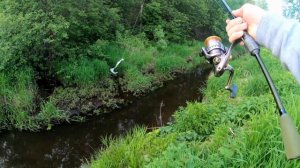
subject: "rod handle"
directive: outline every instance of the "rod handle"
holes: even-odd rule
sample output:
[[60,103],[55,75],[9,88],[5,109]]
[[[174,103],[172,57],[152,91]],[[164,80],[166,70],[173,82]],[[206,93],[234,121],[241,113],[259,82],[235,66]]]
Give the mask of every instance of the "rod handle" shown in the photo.
[[260,49],[259,45],[257,43],[252,36],[251,36],[246,32],[244,32],[242,39],[245,45],[245,46],[248,50],[252,56],[254,56],[259,53]]
[[280,122],[281,132],[284,144],[286,156],[288,160],[300,158],[300,136],[297,130],[296,126],[289,115],[286,113],[280,116]]
[[[246,48],[248,49],[252,56],[255,56],[255,54],[259,53],[260,49],[259,50],[259,45],[257,43],[254,39],[254,38],[250,36],[247,32],[244,32],[242,39],[245,44]],[[232,10],[229,6],[225,0],[222,0],[222,2],[229,15],[230,18],[233,19],[237,17],[233,15]]]

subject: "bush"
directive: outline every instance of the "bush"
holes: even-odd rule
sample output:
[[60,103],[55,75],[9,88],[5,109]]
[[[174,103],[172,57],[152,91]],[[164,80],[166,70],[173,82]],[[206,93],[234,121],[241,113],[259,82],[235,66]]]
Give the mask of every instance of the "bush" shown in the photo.
[[158,25],[156,29],[155,27],[154,34],[154,39],[156,42],[156,44],[159,50],[162,50],[167,48],[168,46],[168,41],[166,40],[164,31],[161,25]]
[[148,75],[144,75],[135,67],[131,67],[126,71],[124,75],[124,79],[123,90],[126,91],[132,92],[134,95],[138,95],[142,93],[146,92],[150,90],[152,86],[151,81],[152,81],[152,77]]

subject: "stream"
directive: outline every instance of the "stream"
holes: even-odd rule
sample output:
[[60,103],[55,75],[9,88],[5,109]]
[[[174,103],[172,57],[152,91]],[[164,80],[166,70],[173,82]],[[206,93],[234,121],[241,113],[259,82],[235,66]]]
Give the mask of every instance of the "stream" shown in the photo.
[[157,127],[164,125],[172,120],[172,115],[179,106],[185,106],[187,101],[201,101],[202,99],[199,88],[205,87],[208,76],[210,72],[209,68],[203,69],[199,68],[192,73],[181,75],[175,79],[166,83],[165,86],[143,97],[136,98],[126,107],[101,116],[88,119],[84,122],[80,123],[67,123],[60,125],[54,126],[50,131],[32,132],[8,131],[0,133],[0,167],[28,167],[32,168],[53,167],[79,167],[90,159],[101,147],[101,138],[107,136],[117,137],[123,135],[135,126]]

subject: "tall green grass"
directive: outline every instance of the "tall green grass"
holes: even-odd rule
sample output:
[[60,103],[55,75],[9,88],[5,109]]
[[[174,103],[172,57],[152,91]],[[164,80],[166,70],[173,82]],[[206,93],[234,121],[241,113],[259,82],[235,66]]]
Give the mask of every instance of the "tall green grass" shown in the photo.
[[109,75],[109,68],[106,62],[98,59],[89,59],[83,58],[78,60],[67,63],[64,62],[61,66],[63,67],[58,74],[61,78],[62,83],[67,86],[70,85],[76,85],[81,86],[90,85],[94,85],[101,80],[108,77]]
[[[98,156],[92,160],[89,166],[93,167],[99,165],[109,162],[105,167],[118,167],[119,159],[114,160],[116,154],[125,164],[121,167],[210,167],[214,168],[223,167],[300,167],[299,160],[287,161],[284,152],[283,143],[281,137],[277,111],[273,98],[267,86],[261,71],[257,65],[255,58],[249,56],[245,56],[234,60],[231,64],[236,68],[236,75],[233,82],[239,86],[238,97],[235,99],[229,99],[229,92],[224,89],[228,75],[217,78],[213,77],[209,79],[207,88],[205,91],[206,97],[202,103],[196,102],[188,103],[187,107],[181,108],[174,115],[175,121],[170,125],[149,134],[145,134],[137,138],[133,135],[127,140],[135,142],[139,147],[133,144],[122,152],[118,150],[124,139],[115,140],[111,141],[108,147],[100,152]],[[292,75],[281,66],[278,60],[272,57],[268,51],[263,50],[262,55],[283,100],[288,112],[293,118],[299,130],[300,126],[300,116],[299,112],[300,96],[300,86],[295,80]],[[151,144],[157,148],[153,149],[146,145],[142,145],[141,142],[155,135],[156,141],[162,140],[171,135],[175,138],[173,141],[167,142],[160,147],[161,143]],[[135,164],[131,164],[126,156],[127,153],[135,149],[146,151],[152,150],[153,155],[149,155],[146,160],[139,154],[130,156],[136,159]]]
[[33,71],[29,68],[25,68],[12,74],[0,73],[0,104],[1,114],[0,116],[1,128],[9,128],[13,127],[19,129],[25,129],[27,128],[32,129],[36,129],[37,125],[36,124],[31,117],[35,112],[36,108],[35,103],[36,88],[33,82]]
[[41,111],[39,111],[39,106],[36,102],[39,97],[37,92],[37,87],[34,81],[34,75],[32,69],[28,68],[23,68],[23,69],[10,74],[0,73],[0,129],[9,129],[28,130],[35,131],[39,129],[43,126],[51,125],[52,121],[64,120],[68,119],[64,114],[57,110],[55,106],[49,102],[41,104]]
[[63,122],[69,119],[69,115],[66,113],[60,110],[50,101],[49,101],[42,104],[41,110],[37,115],[35,118],[39,125],[46,126],[47,126],[47,130],[49,130],[52,128],[53,122],[54,120],[56,124],[58,122]]
[[195,43],[189,44],[169,44],[165,47],[161,48],[155,43],[147,41],[145,35],[141,34],[136,36],[131,36],[124,34],[126,35],[119,35],[115,42],[98,41],[90,47],[91,55],[97,57],[97,59],[105,60],[108,63],[109,67],[114,67],[119,60],[123,58],[124,60],[116,70],[118,73],[119,80],[123,91],[133,93],[134,95],[138,95],[149,92],[166,80],[171,78],[174,72],[184,72],[200,64],[201,62],[198,58],[198,52],[199,44]]
[[113,140],[112,138],[107,138],[103,140],[103,142],[107,148],[109,146],[105,153],[99,153],[95,158],[101,158],[101,161],[94,160],[91,166],[86,165],[85,167],[96,167],[94,168],[103,167],[112,167],[116,168],[123,167],[128,167],[129,164],[131,167],[136,168],[147,163],[151,162],[152,157],[159,154],[163,150],[167,147],[167,145],[175,140],[175,137],[171,134],[164,137],[158,138],[157,137],[156,133],[151,133],[146,136],[146,132],[145,128],[138,128],[134,129],[121,139],[117,139]]

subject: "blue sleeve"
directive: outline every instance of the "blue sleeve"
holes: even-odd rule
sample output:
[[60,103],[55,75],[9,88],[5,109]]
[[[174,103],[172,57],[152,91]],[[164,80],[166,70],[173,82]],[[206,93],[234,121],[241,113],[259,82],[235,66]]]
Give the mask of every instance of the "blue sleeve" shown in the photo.
[[258,43],[270,49],[274,55],[278,57],[281,61],[289,70],[296,78],[300,84],[300,24],[298,21],[284,18],[283,16],[269,12],[267,12],[262,18],[257,30],[256,35],[256,39]]

